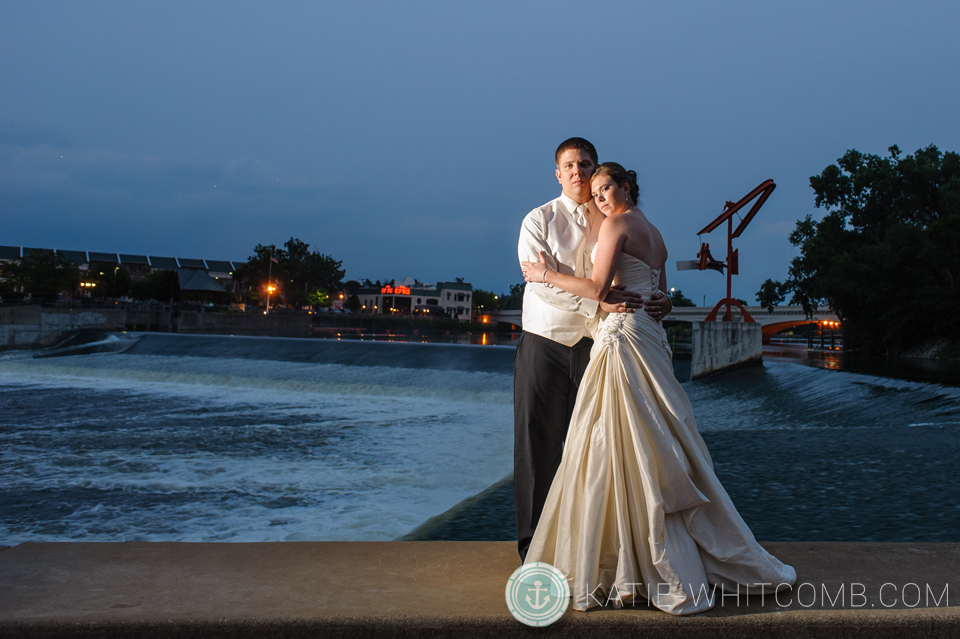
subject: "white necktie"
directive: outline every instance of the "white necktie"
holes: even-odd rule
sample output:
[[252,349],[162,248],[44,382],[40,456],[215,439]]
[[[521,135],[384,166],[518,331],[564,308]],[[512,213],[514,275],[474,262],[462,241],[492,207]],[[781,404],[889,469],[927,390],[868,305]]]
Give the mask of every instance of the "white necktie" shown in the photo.
[[587,223],[584,212],[586,208],[587,204],[582,204],[577,207],[575,211],[576,215],[576,223],[585,231],[587,227]]

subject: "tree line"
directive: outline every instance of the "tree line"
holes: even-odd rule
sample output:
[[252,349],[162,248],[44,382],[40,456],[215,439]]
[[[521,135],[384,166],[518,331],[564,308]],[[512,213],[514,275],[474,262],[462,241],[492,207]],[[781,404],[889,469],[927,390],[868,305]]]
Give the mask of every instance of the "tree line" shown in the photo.
[[956,332],[960,308],[960,154],[942,151],[932,145],[905,156],[897,146],[891,146],[886,157],[851,150],[809,181],[815,193],[815,205],[827,212],[818,222],[809,215],[798,222],[789,239],[802,253],[791,261],[787,281],[766,280],[757,293],[758,302],[770,310],[790,296],[790,303],[802,305],[809,317],[820,304],[830,306],[842,321],[845,348],[892,355],[939,341],[953,345],[940,353],[947,356],[960,356],[960,344]]

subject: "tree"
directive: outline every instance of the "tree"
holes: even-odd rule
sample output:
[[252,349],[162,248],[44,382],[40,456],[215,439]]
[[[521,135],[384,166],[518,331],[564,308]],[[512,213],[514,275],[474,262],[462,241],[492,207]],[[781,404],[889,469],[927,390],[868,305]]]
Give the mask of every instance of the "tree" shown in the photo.
[[346,301],[344,303],[344,307],[352,312],[356,313],[361,309],[362,305],[361,301],[358,295],[354,294],[348,294]]
[[133,283],[132,288],[132,296],[138,300],[144,300],[173,301],[177,299],[179,292],[179,281],[176,271],[160,269],[151,272],[140,280]]
[[[237,275],[258,289],[265,289],[269,274],[273,283],[278,289],[273,295],[275,299],[282,297],[295,306],[300,307],[310,302],[310,295],[318,290],[328,291],[339,290],[345,271],[340,268],[342,263],[331,257],[309,249],[309,244],[292,237],[280,249],[273,245],[257,245],[247,262]],[[277,260],[271,264],[271,258]]]
[[491,291],[477,288],[473,290],[473,305],[475,309],[489,312],[490,311],[499,310],[499,297]]
[[[318,252],[310,252],[308,244],[296,238],[291,238],[284,244],[285,248],[280,261],[289,281],[287,300],[298,307],[307,301],[307,292],[319,289],[326,293],[340,289],[345,270],[340,269],[341,262]],[[301,300],[301,292],[305,294]]]
[[835,310],[843,323],[845,347],[883,353],[897,353],[930,339],[954,339],[956,317],[960,316],[960,191],[960,155],[953,152],[942,153],[933,145],[902,157],[899,147],[891,146],[887,158],[851,150],[817,176],[810,177],[817,207],[828,210],[819,222],[809,216],[799,221],[789,240],[802,251],[792,262],[785,288],[794,295],[790,302],[801,304],[809,315],[823,301]]
[[93,282],[97,285],[91,289],[91,295],[96,298],[115,298],[127,296],[133,291],[133,282],[129,273],[125,267],[119,265],[115,266],[107,264],[102,271],[96,269],[91,273]]
[[0,276],[6,280],[11,287],[22,287],[24,292],[36,297],[56,297],[61,291],[72,291],[78,288],[80,276],[78,266],[61,255],[50,251],[37,251],[16,261],[0,265]]
[[331,305],[330,298],[327,292],[320,289],[318,289],[307,295],[307,300],[314,308],[323,307],[328,307]]
[[687,297],[685,297],[680,289],[675,289],[669,296],[673,307],[695,307],[695,303]]
[[774,308],[784,301],[789,291],[787,285],[781,282],[768,279],[762,285],[756,294],[756,299],[760,305],[773,314]]
[[518,310],[522,309],[523,291],[524,293],[525,282],[521,282],[510,286],[510,291],[508,295],[502,294],[500,296],[500,310]]
[[278,288],[271,296],[275,301],[283,291],[282,283],[287,281],[286,273],[281,264],[281,259],[285,258],[285,252],[274,245],[267,245],[257,244],[252,255],[248,258],[247,263],[238,268],[236,276],[254,289],[254,295],[247,295],[246,297],[253,300],[258,300],[266,295],[266,287],[271,283]]

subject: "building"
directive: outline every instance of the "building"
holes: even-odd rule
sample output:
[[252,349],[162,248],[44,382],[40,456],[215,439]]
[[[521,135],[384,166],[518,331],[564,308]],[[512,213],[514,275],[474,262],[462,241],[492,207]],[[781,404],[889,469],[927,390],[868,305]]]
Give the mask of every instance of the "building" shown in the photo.
[[425,284],[407,276],[401,283],[392,282],[376,287],[361,287],[357,292],[361,305],[360,313],[373,314],[394,314],[428,316],[446,316],[462,321],[472,321],[472,284],[457,282],[438,282],[434,284]]
[[[0,246],[0,261],[14,261],[38,251],[52,251],[67,258],[78,265],[82,282],[93,276],[121,267],[126,268],[134,282],[157,270],[177,271],[181,290],[204,295],[220,292],[219,287],[239,294],[240,282],[235,279],[236,272],[246,262],[193,258],[171,257],[23,247]],[[422,283],[411,277],[406,277],[400,284],[395,281],[376,287],[362,287],[356,291],[362,305],[358,312],[364,314],[396,314],[427,317],[436,316],[447,317],[463,321],[472,321],[472,287],[471,283],[453,282]],[[334,307],[342,307],[345,300],[332,294]],[[191,272],[198,272],[195,278]]]
[[472,317],[472,284],[459,282],[438,282],[436,286],[440,294],[440,303],[451,317],[465,321],[471,321]]
[[[132,280],[137,281],[156,270],[193,271],[202,271],[225,289],[236,289],[234,275],[238,268],[246,262],[141,255],[24,247],[0,246],[0,260],[13,261],[40,251],[53,251],[78,265],[82,280],[91,275],[104,273],[108,269],[114,269],[122,267],[129,272]],[[210,289],[208,284],[204,290]]]

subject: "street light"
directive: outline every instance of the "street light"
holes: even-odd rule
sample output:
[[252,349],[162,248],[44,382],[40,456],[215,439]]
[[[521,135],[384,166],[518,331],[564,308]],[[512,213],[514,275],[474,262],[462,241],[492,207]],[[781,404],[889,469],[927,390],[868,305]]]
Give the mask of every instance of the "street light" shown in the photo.
[[270,295],[276,291],[276,287],[270,283],[268,283],[267,288],[267,301],[265,313],[266,315],[270,308]]

